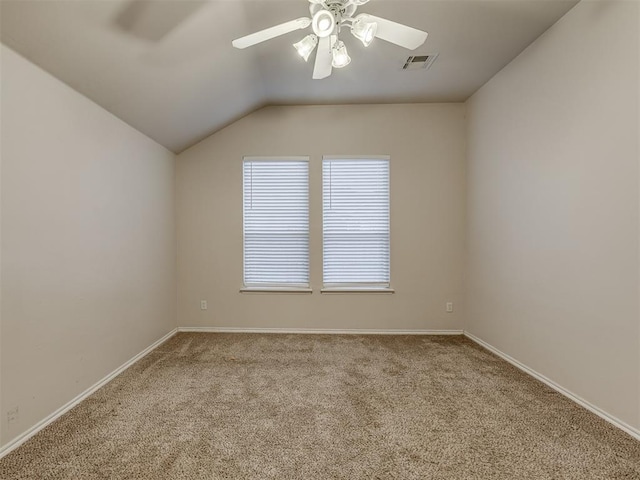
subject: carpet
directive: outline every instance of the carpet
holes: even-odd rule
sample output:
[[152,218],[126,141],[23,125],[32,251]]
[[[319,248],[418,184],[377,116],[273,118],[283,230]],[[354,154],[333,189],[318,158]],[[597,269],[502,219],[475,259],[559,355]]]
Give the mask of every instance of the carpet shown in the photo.
[[179,333],[0,461],[0,478],[5,479],[364,479],[599,479],[640,479],[640,443],[464,337],[218,334]]

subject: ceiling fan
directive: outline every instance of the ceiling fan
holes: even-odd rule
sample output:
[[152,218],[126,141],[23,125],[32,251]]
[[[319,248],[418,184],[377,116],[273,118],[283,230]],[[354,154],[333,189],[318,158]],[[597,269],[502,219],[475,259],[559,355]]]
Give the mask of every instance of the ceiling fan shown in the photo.
[[308,61],[310,55],[317,48],[313,75],[313,79],[324,79],[331,75],[333,68],[341,68],[347,66],[351,61],[344,43],[339,38],[342,28],[350,28],[352,35],[361,41],[365,47],[369,46],[375,37],[411,50],[421,46],[427,39],[427,32],[365,13],[355,16],[356,9],[370,0],[309,0],[311,17],[303,17],[283,23],[234,40],[232,44],[235,48],[243,49],[285,34],[311,26],[314,31],[293,45],[304,60]]

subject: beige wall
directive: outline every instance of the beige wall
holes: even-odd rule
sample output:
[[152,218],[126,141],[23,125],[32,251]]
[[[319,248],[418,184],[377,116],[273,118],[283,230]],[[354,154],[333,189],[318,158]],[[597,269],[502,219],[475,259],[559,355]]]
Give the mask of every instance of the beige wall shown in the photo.
[[639,7],[637,2],[581,2],[468,101],[468,235],[467,330],[631,426],[640,427],[640,324],[638,307],[639,239],[639,152],[638,145],[639,123]]
[[[439,105],[414,105],[270,107],[257,111],[177,156],[178,321],[180,326],[339,329],[462,329],[462,292],[465,186],[465,108],[459,104]],[[322,154],[389,154],[391,158],[391,278],[396,294],[319,294],[322,281],[321,164]],[[312,294],[241,294],[242,276],[242,158],[246,155],[310,155],[310,236]],[[444,313],[446,301],[454,301],[457,309],[451,314]],[[200,299],[208,300],[209,310],[200,311]]]
[[[2,399],[3,395],[2,382],[2,342],[3,338],[2,329],[2,290],[1,286],[2,270],[2,218],[1,214],[2,210],[2,143],[0,143],[0,449],[4,443],[4,441],[2,430],[1,419],[4,415],[6,418],[6,412],[4,408]],[[1,94],[3,86],[3,68],[0,55],[0,142],[2,142],[1,134],[2,128],[2,115]]]
[[[49,75],[2,46],[1,216],[2,222],[2,294],[1,383],[2,389],[1,444],[5,444],[56,410],[175,327],[174,155]],[[6,412],[18,405],[20,420],[8,426]]]

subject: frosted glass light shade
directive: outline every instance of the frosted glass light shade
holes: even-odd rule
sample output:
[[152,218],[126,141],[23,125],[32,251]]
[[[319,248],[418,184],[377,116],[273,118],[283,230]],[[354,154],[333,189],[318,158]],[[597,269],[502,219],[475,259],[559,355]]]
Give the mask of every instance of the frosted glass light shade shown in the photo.
[[314,32],[318,37],[323,38],[329,36],[333,31],[335,27],[335,19],[333,13],[327,10],[322,9],[318,11],[313,17],[312,23],[312,27]]
[[370,17],[366,15],[359,15],[354,21],[352,25],[351,31],[354,36],[362,42],[365,47],[369,46],[372,42],[377,32],[377,23],[369,20]]
[[309,34],[297,43],[293,44],[297,51],[300,56],[306,61],[308,61],[310,55],[313,51],[317,45],[318,41],[318,37],[313,34]]
[[348,54],[346,47],[342,41],[338,41],[334,46],[332,50],[332,66],[335,68],[342,68],[348,65],[352,61]]

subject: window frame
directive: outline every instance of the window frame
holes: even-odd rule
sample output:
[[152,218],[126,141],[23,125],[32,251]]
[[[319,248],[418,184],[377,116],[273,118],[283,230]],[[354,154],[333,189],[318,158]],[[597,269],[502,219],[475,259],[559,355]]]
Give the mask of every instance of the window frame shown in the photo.
[[[371,293],[378,294],[390,294],[395,293],[392,283],[392,271],[391,266],[392,262],[391,237],[391,155],[323,155],[322,160],[322,184],[321,188],[322,196],[321,202],[322,208],[322,264],[323,268],[321,293],[326,294],[360,293],[367,294]],[[325,243],[324,212],[324,160],[386,160],[388,163],[388,183],[389,187],[388,196],[388,209],[389,213],[388,218],[388,251],[389,269],[388,273],[389,279],[388,283],[369,282],[347,283],[325,283],[324,278],[324,247]]]
[[[239,291],[242,293],[311,293],[311,253],[310,249],[311,237],[310,199],[311,195],[310,174],[310,156],[243,156],[241,164],[242,172],[242,187],[241,191],[242,199],[242,253],[243,257],[242,268],[242,286]],[[247,284],[245,279],[246,257],[245,247],[246,243],[245,220],[245,177],[244,170],[246,162],[289,162],[307,162],[307,252],[308,274],[308,283],[299,283]]]

